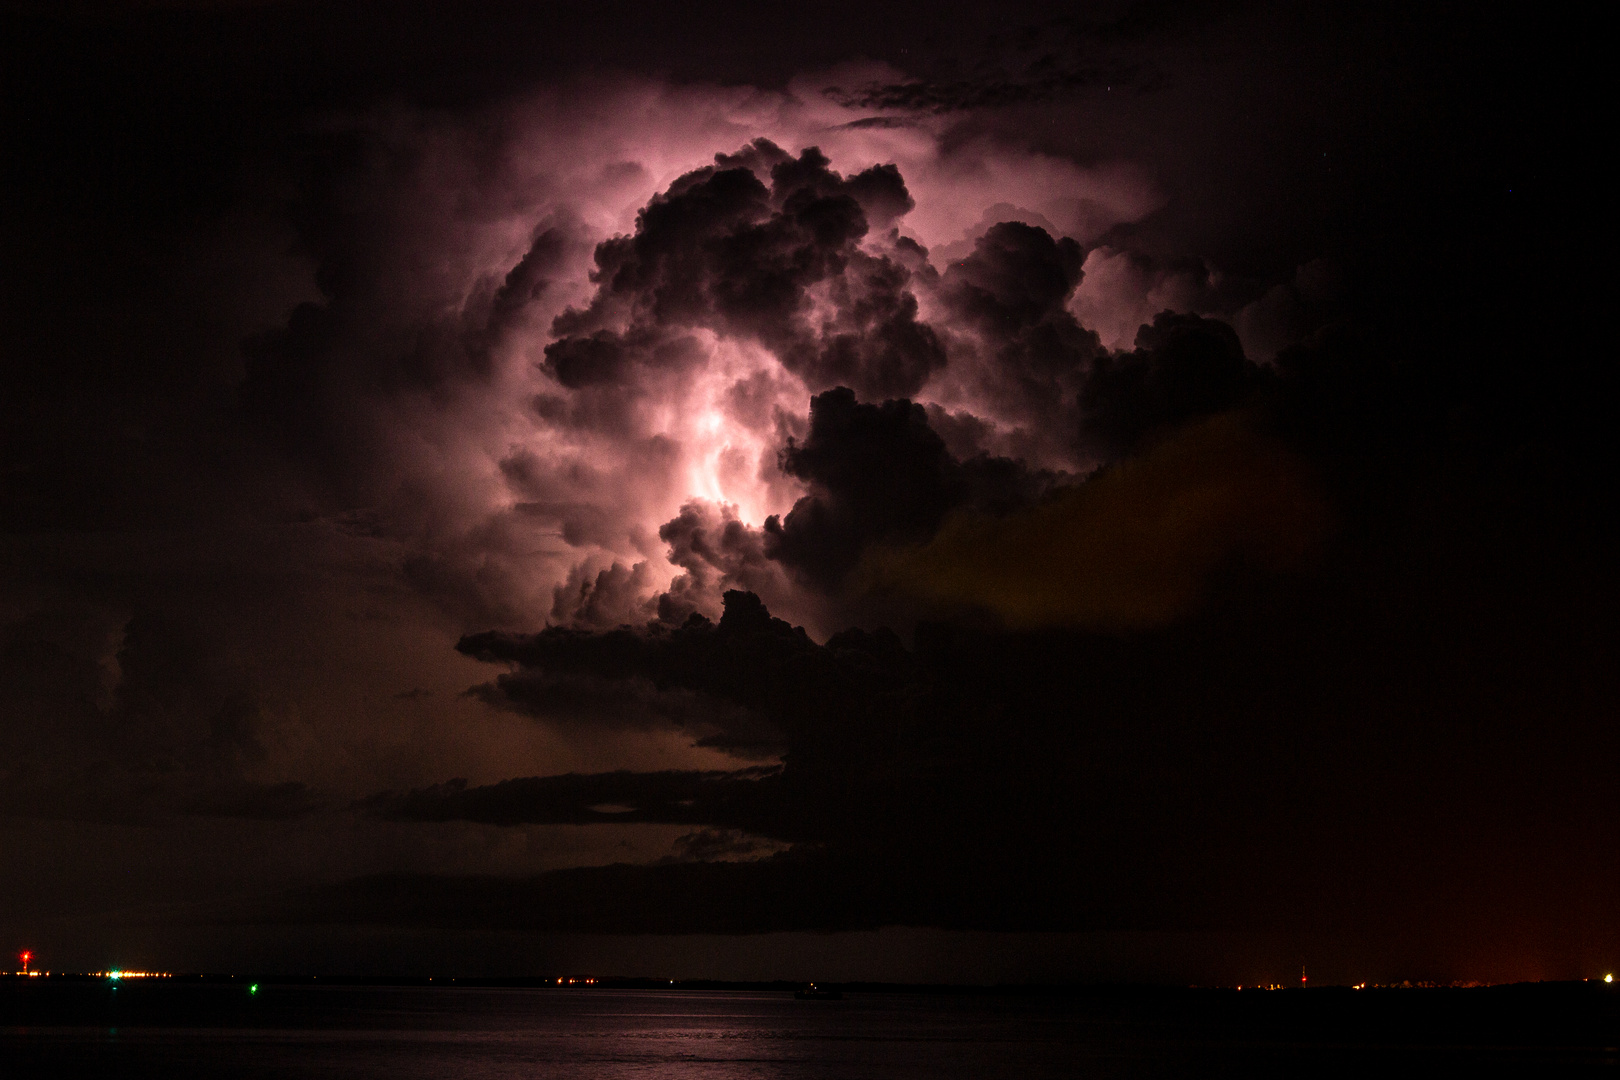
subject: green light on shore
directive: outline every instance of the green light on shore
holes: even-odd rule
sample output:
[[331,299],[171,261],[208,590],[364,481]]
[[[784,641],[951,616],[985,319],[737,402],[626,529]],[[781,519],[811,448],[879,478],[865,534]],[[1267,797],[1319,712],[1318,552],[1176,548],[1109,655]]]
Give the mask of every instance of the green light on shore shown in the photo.
[[256,995],[258,988],[258,984],[255,983],[250,985],[249,990],[250,994]]
[[112,980],[116,980],[120,978],[122,974],[122,972],[118,970],[113,970],[108,973],[108,978]]

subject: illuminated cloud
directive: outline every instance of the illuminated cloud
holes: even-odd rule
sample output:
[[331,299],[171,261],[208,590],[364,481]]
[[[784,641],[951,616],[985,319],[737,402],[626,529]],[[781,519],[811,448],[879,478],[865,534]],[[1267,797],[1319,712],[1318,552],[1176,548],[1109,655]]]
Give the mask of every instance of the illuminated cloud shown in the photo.
[[[719,590],[742,584],[831,633],[838,617],[794,589],[756,540],[736,546],[773,515],[786,522],[807,490],[807,474],[784,466],[789,441],[806,436],[811,395],[845,386],[862,402],[913,400],[931,408],[961,458],[985,452],[1060,471],[1086,467],[1075,430],[1074,394],[1099,345],[1064,309],[1081,277],[1081,239],[1157,206],[1152,185],[1125,165],[1089,169],[994,141],[947,147],[940,123],[848,126],[864,114],[836,102],[814,78],[784,94],[632,82],[549,91],[494,110],[482,135],[438,118],[393,111],[364,119],[340,137],[387,172],[341,172],[311,195],[304,228],[323,294],[251,345],[243,408],[314,480],[286,494],[319,515],[363,514],[369,534],[401,544],[415,586],[467,622],[519,626],[544,613],[557,622],[602,627],[700,609],[717,616]],[[733,515],[727,542],[705,548],[687,518]],[[770,550],[807,566],[802,544],[784,541]]]
[[83,897],[86,927],[175,925],[178,900],[331,886],[312,923],[689,931],[918,925],[1010,928],[1426,926],[1478,943],[1541,936],[1576,956],[1612,918],[1609,848],[1611,528],[1588,311],[1558,237],[1589,236],[1565,195],[1567,138],[1474,57],[1449,21],[1417,10],[1132,4],[1089,20],[997,6],[919,25],[907,10],[735,9],[737,17],[405,2],[387,5],[195,5],[186,13],[9,13],[5,331],[0,380],[0,761],[8,882],[47,862],[63,883],[5,895],[41,927]]

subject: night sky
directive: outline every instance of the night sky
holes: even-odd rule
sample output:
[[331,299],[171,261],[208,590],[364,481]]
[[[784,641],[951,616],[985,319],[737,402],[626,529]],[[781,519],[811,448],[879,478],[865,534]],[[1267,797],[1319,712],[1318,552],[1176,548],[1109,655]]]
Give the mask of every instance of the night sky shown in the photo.
[[1106,978],[1200,982],[1462,980],[1584,978],[1620,964],[1615,514],[1607,441],[1610,306],[1593,132],[1563,83],[1590,28],[1489,20],[1476,8],[1238,3],[677,5],[154,0],[4,5],[0,57],[0,946],[47,968],[776,977],[982,982]]

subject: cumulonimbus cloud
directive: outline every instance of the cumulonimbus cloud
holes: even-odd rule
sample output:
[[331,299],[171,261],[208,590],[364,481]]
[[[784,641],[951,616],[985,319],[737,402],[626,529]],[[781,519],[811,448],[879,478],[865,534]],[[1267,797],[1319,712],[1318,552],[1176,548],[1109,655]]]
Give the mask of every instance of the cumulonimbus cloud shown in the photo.
[[1066,307],[1081,279],[1082,241],[1158,205],[1154,185],[1124,162],[1086,168],[1009,144],[947,145],[943,118],[863,125],[873,110],[822,92],[842,72],[795,83],[785,94],[624,82],[551,91],[496,109],[482,129],[406,112],[382,113],[334,136],[385,169],[339,171],[312,189],[301,221],[323,294],[252,345],[242,402],[250,415],[321,480],[291,497],[366,515],[376,533],[403,541],[409,578],[469,623],[519,625],[540,616],[597,627],[637,621],[690,609],[718,615],[718,588],[742,584],[829,633],[838,621],[796,590],[783,562],[736,548],[716,571],[683,518],[736,519],[731,536],[789,516],[812,482],[784,465],[788,441],[807,437],[811,396],[842,385],[864,404],[903,399],[925,406],[962,460],[981,454],[1024,461],[1033,472],[1083,471],[1089,464],[1073,427],[1078,378],[1101,348]]

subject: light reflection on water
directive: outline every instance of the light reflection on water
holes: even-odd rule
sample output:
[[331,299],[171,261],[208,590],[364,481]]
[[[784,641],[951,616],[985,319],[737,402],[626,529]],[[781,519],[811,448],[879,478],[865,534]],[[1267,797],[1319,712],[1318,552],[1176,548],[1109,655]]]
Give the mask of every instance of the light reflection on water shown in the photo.
[[821,1077],[970,1077],[1069,1075],[1085,1034],[1048,1007],[1021,1002],[854,995],[842,1002],[800,1002],[785,994],[594,991],[583,992],[467,989],[271,988],[264,998],[283,1027],[213,1027],[33,1028],[0,1034],[0,1047],[16,1066],[31,1058],[120,1076],[274,1076],[423,1078],[592,1077],[780,1078]]
[[221,1026],[19,1027],[0,1028],[0,1075],[93,1075],[179,1080],[194,1077],[305,1077],[470,1080],[675,1077],[702,1080],[844,1078],[1171,1077],[1194,1075],[1300,1075],[1435,1074],[1448,1065],[1510,1064],[1497,1051],[1481,1056],[1465,1047],[1363,1046],[1253,1037],[1186,1014],[1171,1015],[1058,998],[968,997],[851,994],[844,1002],[800,1002],[789,994],[345,987],[265,987],[246,1013],[239,1009]]

